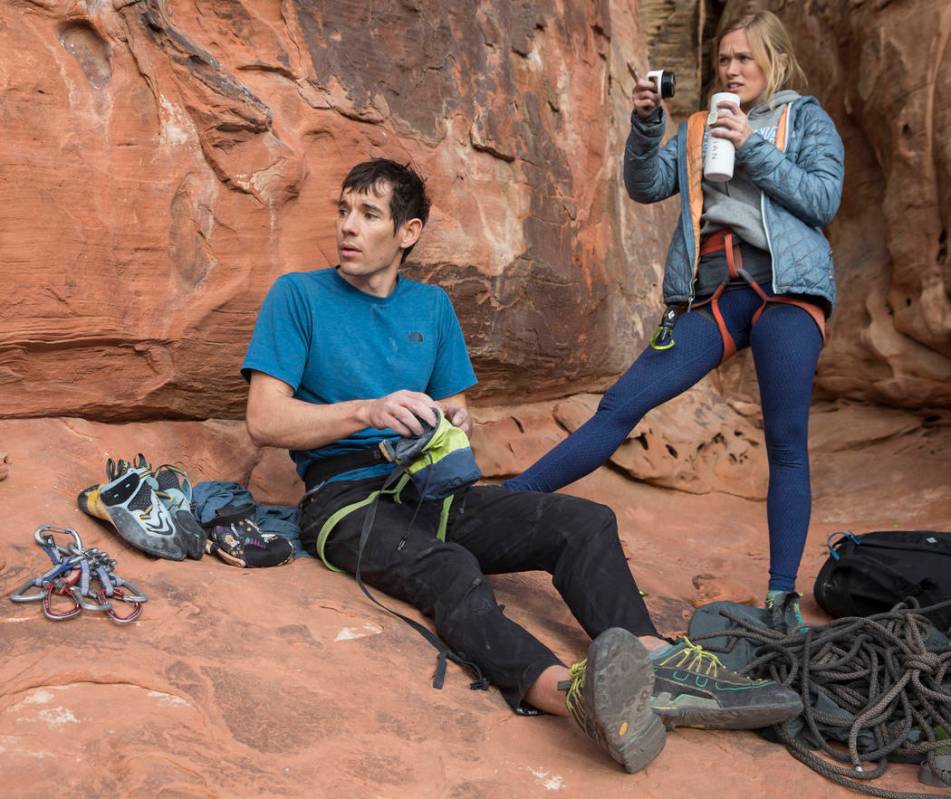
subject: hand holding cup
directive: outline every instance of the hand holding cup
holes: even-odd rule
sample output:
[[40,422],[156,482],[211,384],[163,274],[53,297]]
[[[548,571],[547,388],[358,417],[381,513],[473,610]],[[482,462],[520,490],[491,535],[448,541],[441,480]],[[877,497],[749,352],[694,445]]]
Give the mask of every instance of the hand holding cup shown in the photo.
[[731,141],[736,149],[741,147],[753,132],[748,117],[738,104],[728,100],[720,100],[717,105],[718,117],[711,129],[711,135]]
[[[703,173],[705,179],[715,182],[726,182],[732,178],[734,171],[735,147],[730,126],[734,107],[739,112],[739,95],[728,92],[719,92],[710,97],[710,112],[706,121],[709,136],[705,143]],[[726,135],[723,131],[729,131]]]

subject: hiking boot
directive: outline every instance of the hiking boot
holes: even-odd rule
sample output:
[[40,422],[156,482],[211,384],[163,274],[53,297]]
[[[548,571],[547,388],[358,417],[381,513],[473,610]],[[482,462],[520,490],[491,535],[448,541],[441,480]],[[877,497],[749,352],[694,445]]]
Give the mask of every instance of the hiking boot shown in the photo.
[[796,592],[788,592],[777,590],[772,590],[767,592],[765,603],[765,607],[769,614],[768,626],[773,629],[790,635],[805,632],[808,628],[800,611],[800,594]]
[[651,709],[650,700],[653,683],[653,672],[647,651],[634,635],[620,628],[611,628],[602,633],[590,644],[587,658],[573,665],[570,670],[570,680],[563,686],[567,688],[566,705],[571,716],[581,729],[630,773],[641,770],[654,760],[664,747],[666,734],[663,724]]
[[715,729],[756,729],[783,722],[798,716],[802,711],[802,702],[796,693],[772,680],[754,680],[726,668],[717,657],[685,638],[681,642],[658,654],[653,661],[654,681],[652,706],[667,728],[682,726]]

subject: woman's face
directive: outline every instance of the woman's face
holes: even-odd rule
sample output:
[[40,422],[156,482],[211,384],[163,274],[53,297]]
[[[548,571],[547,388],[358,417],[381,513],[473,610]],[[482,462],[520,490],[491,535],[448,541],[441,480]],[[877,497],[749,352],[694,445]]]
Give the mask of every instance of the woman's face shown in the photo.
[[718,79],[723,90],[739,94],[740,104],[744,110],[756,104],[763,94],[767,85],[766,75],[754,59],[747,33],[743,28],[726,34],[720,42],[718,58]]

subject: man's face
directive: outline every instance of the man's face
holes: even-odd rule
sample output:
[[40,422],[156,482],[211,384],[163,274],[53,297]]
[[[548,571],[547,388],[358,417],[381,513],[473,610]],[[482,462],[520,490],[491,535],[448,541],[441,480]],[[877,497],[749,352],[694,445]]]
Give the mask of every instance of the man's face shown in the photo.
[[390,210],[390,199],[393,187],[382,182],[368,192],[343,191],[338,202],[337,230],[337,244],[341,271],[353,277],[364,278],[398,265],[402,254],[402,230],[394,231],[393,221]]

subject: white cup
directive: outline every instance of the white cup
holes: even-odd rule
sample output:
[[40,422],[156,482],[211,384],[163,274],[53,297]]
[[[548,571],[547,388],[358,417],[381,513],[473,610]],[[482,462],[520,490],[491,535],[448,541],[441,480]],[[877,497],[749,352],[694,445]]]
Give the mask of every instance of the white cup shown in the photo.
[[[735,150],[733,143],[729,140],[711,134],[708,137],[703,169],[704,177],[708,180],[718,182],[727,182],[733,177],[734,170]],[[710,111],[707,121],[708,131],[715,122],[718,116],[731,113],[727,110],[719,108],[719,103],[725,101],[731,102],[739,106],[741,100],[737,94],[729,92],[719,92],[712,95],[710,102]]]

